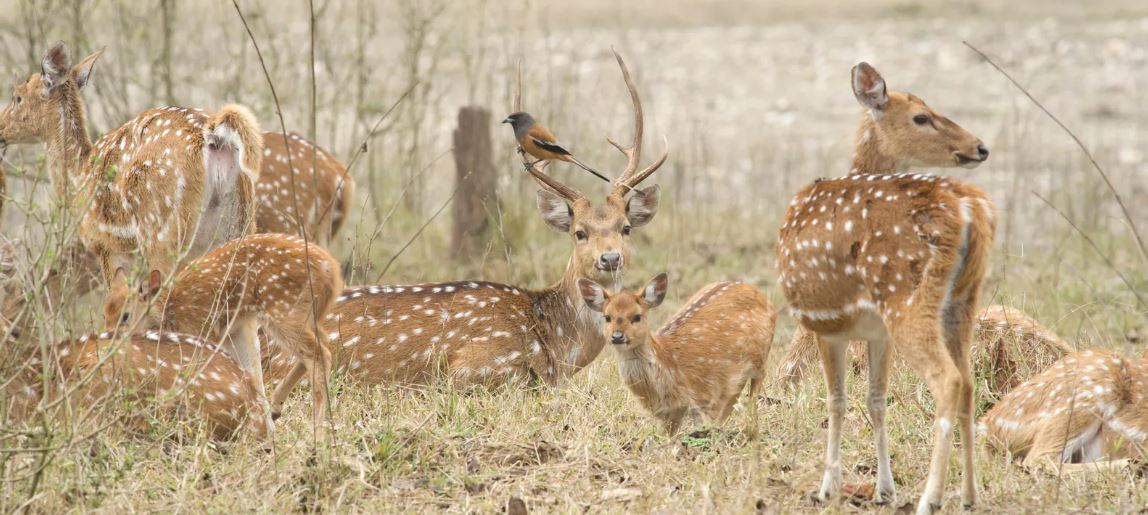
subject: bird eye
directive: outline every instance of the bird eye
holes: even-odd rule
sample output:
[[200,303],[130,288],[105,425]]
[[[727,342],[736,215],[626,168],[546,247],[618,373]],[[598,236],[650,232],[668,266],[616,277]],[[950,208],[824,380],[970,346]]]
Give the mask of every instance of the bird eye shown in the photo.
[[638,315],[634,315],[632,318],[632,323],[640,323],[642,319],[642,317],[639,313]]
[[587,233],[583,230],[576,230],[575,235],[576,239],[580,241],[584,241],[588,239],[588,237]]
[[631,234],[632,228],[630,225],[625,225],[622,229],[622,234],[626,236],[628,236]]
[[925,114],[919,114],[913,117],[913,122],[919,125],[924,125],[929,122],[929,117]]
[[608,323],[611,322],[611,316],[607,315],[604,315],[604,321]]

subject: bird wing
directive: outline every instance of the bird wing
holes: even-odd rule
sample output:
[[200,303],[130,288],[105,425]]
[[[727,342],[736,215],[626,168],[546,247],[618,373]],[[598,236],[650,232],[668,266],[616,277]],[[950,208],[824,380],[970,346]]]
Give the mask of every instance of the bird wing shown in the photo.
[[533,143],[544,150],[561,155],[570,155],[571,153],[558,142],[556,138],[545,128],[536,124],[528,132],[528,137],[530,137]]

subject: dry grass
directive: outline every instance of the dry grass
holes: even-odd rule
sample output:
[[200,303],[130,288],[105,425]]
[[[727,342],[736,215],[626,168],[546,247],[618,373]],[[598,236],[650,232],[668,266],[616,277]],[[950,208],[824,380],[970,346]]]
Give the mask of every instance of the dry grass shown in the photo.
[[[381,4],[349,0],[319,4],[316,139],[347,160],[379,115],[411,84],[419,84],[352,171],[360,184],[357,212],[333,251],[356,262],[354,282],[373,277],[452,191],[449,141],[456,109],[469,103],[490,106],[497,116],[510,105],[508,81],[514,61],[527,58],[526,105],[577,149],[583,160],[608,171],[621,162],[602,136],[628,136],[629,104],[608,50],[614,43],[633,66],[646,103],[648,144],[665,133],[673,144],[671,160],[655,179],[667,188],[660,215],[634,239],[639,244],[630,283],[667,269],[675,280],[667,305],[673,307],[706,282],[734,276],[756,284],[782,305],[772,286],[774,229],[792,192],[813,177],[845,173],[857,109],[847,87],[848,68],[862,58],[875,64],[895,88],[909,89],[987,141],[994,154],[987,165],[961,176],[989,188],[1003,214],[984,302],[1020,306],[1068,340],[1083,346],[1119,347],[1145,320],[1128,289],[1031,191],[1047,196],[1087,231],[1138,288],[1145,288],[1144,267],[1102,186],[1067,139],[959,43],[966,38],[1000,59],[1085,141],[1129,199],[1144,197],[1148,159],[1143,147],[1148,109],[1148,30],[1143,3],[1126,1],[1076,8],[1071,3],[1017,2],[1013,9],[984,1],[924,5],[882,0],[872,11],[834,10],[825,2],[581,2],[576,6],[528,2],[395,0]],[[823,386],[812,380],[790,394],[770,388],[753,410],[740,408],[726,428],[673,438],[662,435],[621,387],[609,351],[561,390],[508,388],[461,394],[444,385],[424,391],[342,385],[334,409],[336,437],[330,448],[312,449],[303,391],[290,402],[271,455],[249,442],[210,445],[191,429],[159,421],[142,437],[102,420],[0,430],[0,510],[69,511],[499,511],[512,495],[536,511],[810,511],[820,509],[806,498],[818,483],[824,436]],[[81,54],[107,44],[88,98],[94,134],[171,95],[181,104],[213,107],[235,100],[250,104],[268,128],[275,125],[273,105],[250,46],[229,5],[177,3],[176,25],[165,29],[154,10],[117,0],[106,2],[5,2],[0,30],[0,74],[27,76],[50,41],[65,39]],[[570,241],[544,228],[532,205],[534,186],[518,173],[509,134],[498,128],[495,160],[500,167],[498,229],[483,257],[467,267],[472,277],[541,286],[557,278],[570,253]],[[1121,474],[1067,479],[1027,474],[1000,456],[978,451],[982,507],[1005,512],[1134,511],[1148,508],[1145,481]],[[281,95],[288,128],[309,130],[305,5],[244,2]],[[56,246],[45,184],[18,176],[42,174],[41,148],[9,147],[2,163],[12,172],[2,234],[23,240],[23,279],[43,270],[27,262]],[[916,499],[926,472],[931,397],[914,375],[901,369],[892,383],[889,424],[901,504]],[[450,220],[441,217],[396,260],[384,280],[402,282],[459,278],[464,267],[445,258]],[[859,381],[854,381],[843,450],[847,482],[871,479],[874,462]],[[34,313],[44,342],[96,328],[92,296]],[[792,332],[792,320],[782,316],[773,355],[779,359]],[[173,42],[171,76],[157,60],[166,35]],[[1148,219],[1148,204],[1132,203],[1132,216]],[[957,507],[955,478],[945,507]],[[577,176],[584,192],[602,187]]]

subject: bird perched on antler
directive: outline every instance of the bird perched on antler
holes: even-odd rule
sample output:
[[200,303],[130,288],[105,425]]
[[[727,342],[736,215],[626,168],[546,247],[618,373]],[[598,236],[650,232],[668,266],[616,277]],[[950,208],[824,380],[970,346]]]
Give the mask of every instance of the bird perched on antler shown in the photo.
[[546,127],[536,122],[530,114],[525,112],[516,112],[509,115],[502,123],[510,123],[513,129],[521,151],[534,157],[539,161],[565,161],[575,164],[606,182],[611,182],[610,180],[573,156]]

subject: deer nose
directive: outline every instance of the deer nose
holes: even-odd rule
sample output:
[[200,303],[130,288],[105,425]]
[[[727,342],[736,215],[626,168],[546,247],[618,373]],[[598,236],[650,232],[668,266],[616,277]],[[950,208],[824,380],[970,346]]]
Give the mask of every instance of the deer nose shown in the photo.
[[978,156],[982,161],[986,160],[989,155],[989,151],[987,147],[983,143],[978,143],[977,150]]
[[617,331],[611,334],[611,343],[616,344],[622,344],[626,342],[625,334],[621,332]]
[[599,260],[599,268],[608,271],[613,271],[618,269],[621,262],[621,254],[618,252],[607,252],[600,255]]

